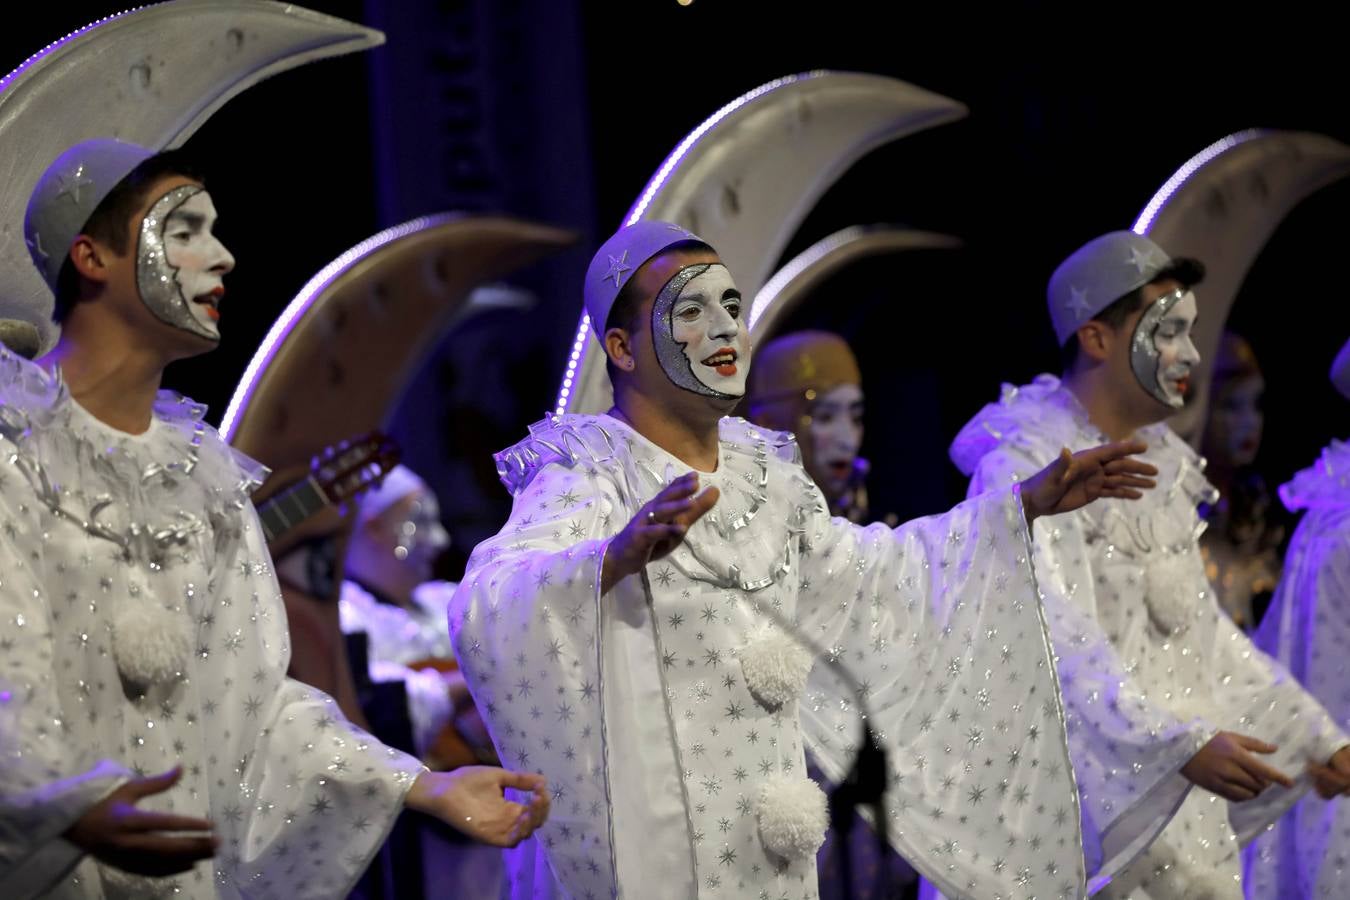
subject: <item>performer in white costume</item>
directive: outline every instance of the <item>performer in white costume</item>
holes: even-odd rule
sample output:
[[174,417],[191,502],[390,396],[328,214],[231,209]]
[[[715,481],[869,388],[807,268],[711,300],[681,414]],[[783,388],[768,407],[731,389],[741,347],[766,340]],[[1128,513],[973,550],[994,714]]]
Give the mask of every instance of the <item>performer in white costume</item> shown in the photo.
[[863,525],[871,522],[865,479],[870,466],[861,456],[864,398],[859,367],[848,343],[839,335],[821,331],[803,331],[780,335],[757,347],[755,369],[747,384],[747,415],[756,425],[793,434],[802,453],[803,465],[825,497],[832,514]]
[[407,689],[408,709],[416,749],[423,758],[454,713],[452,690],[459,675],[448,675],[435,668],[414,668],[412,664],[434,660],[454,660],[446,624],[447,610],[455,585],[430,579],[435,558],[450,542],[440,522],[436,499],[422,479],[405,466],[399,465],[377,486],[360,499],[352,536],[347,547],[339,608],[342,632],[366,634],[371,678],[376,681],[402,681]]
[[[747,381],[746,412],[751,423],[772,430],[792,433],[801,454],[803,467],[821,491],[831,514],[864,525],[881,519],[871,517],[865,480],[871,466],[860,454],[863,439],[864,397],[859,366],[849,344],[837,333],[809,330],[779,335],[754,347],[754,366]],[[880,845],[870,826],[832,816],[831,827],[817,857],[822,900],[838,897],[869,900],[894,897],[901,886],[914,885],[917,875],[892,849]],[[819,782],[825,780],[808,755],[808,773]],[[889,526],[898,525],[898,517],[891,515],[884,519]]]
[[[436,558],[451,542],[441,523],[437,497],[423,479],[404,465],[395,466],[381,483],[361,497],[352,534],[347,545],[339,609],[343,633],[364,633],[371,681],[401,683],[405,706],[415,753],[432,769],[450,769],[479,762],[496,762],[490,742],[461,673],[454,669],[454,658],[447,626],[447,609],[455,584],[432,579]],[[497,897],[504,878],[501,853],[492,847],[469,842],[436,828],[421,829],[423,869],[427,886],[453,886],[458,897]],[[367,706],[371,722],[381,722],[389,713],[379,716]],[[381,692],[373,702],[389,703],[390,692]]]
[[1077,798],[1068,761],[1055,676],[1028,557],[1028,519],[1080,506],[1098,496],[1137,496],[1152,469],[1125,457],[1143,445],[1112,445],[1053,462],[1040,476],[893,530],[832,519],[790,436],[724,416],[743,396],[751,354],[738,291],[715,252],[677,224],[646,220],[622,229],[601,247],[590,265],[584,290],[587,311],[606,350],[616,401],[608,415],[560,415],[532,425],[530,437],[497,456],[499,471],[516,501],[502,533],[477,547],[450,611],[457,653],[504,762],[541,768],[553,784],[554,816],[538,837],[513,851],[510,870],[514,897],[814,897],[817,891],[814,855],[826,827],[824,794],[804,775],[806,746],[831,778],[843,776],[858,742],[857,694],[837,672],[849,671],[870,711],[870,726],[889,750],[888,830],[895,847],[954,896],[1082,897],[1084,877]]
[[[1091,241],[1058,267],[1048,286],[1051,317],[1067,359],[1065,381],[1044,374],[1025,387],[1009,387],[966,426],[952,445],[952,459],[971,477],[970,496],[1020,482],[1062,451],[1136,437],[1150,445],[1143,457],[1159,470],[1159,487],[1135,505],[1108,500],[1034,528],[1035,564],[1059,661],[1070,741],[1087,820],[1133,800],[1141,810],[1179,810],[1161,837],[1101,892],[1111,898],[1241,897],[1240,846],[1286,810],[1307,787],[1306,765],[1316,762],[1350,773],[1348,738],[1286,672],[1253,647],[1216,604],[1196,547],[1203,526],[1195,507],[1213,497],[1199,457],[1162,422],[1182,404],[1187,376],[1198,357],[1188,335],[1197,313],[1192,286],[1203,277],[1203,267],[1191,260],[1172,260],[1149,239],[1127,232],[1116,232]],[[1154,746],[1151,761],[1137,754]]]
[[[1316,464],[1300,472],[1279,493],[1289,511],[1304,513],[1287,552],[1285,570],[1274,600],[1254,638],[1257,645],[1284,664],[1327,709],[1343,729],[1350,729],[1350,444],[1333,439]],[[1350,896],[1350,804],[1325,799],[1350,787],[1350,779],[1321,769],[1317,782],[1319,797],[1310,794],[1246,851],[1248,900],[1320,900]],[[1332,381],[1343,396],[1350,400],[1350,341],[1338,354],[1332,369]]]
[[[541,778],[483,768],[436,774],[347,724],[328,697],[284,677],[289,649],[278,589],[248,493],[264,474],[260,466],[232,451],[202,419],[204,407],[157,388],[168,362],[212,350],[218,341],[218,306],[233,259],[213,234],[216,212],[209,194],[178,156],[99,138],[77,144],[56,158],[37,183],[22,224],[36,266],[55,296],[62,336],[54,351],[37,365],[0,350],[0,752],[0,879],[6,897],[334,897],[349,889],[404,805],[426,811],[483,840],[509,845],[531,830],[547,811]],[[506,786],[536,792],[528,807],[504,799]]]

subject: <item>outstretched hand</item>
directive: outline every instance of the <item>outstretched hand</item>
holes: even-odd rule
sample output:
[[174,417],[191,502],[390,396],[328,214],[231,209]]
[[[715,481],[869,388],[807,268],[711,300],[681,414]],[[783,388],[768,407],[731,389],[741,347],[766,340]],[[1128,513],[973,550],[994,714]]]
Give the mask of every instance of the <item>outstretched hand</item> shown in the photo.
[[1292,788],[1293,782],[1289,776],[1258,759],[1253,753],[1268,754],[1275,752],[1278,747],[1255,738],[1233,732],[1221,731],[1200,749],[1180,770],[1182,775],[1198,786],[1229,800],[1238,802],[1253,799],[1273,783]]
[[[406,804],[409,808],[435,816],[466,835],[481,842],[501,847],[513,847],[526,838],[546,820],[551,803],[543,775],[518,773],[488,766],[466,766],[447,772],[423,772],[415,781],[407,796]],[[503,792],[508,788],[532,792],[528,805],[507,800]]]
[[205,819],[139,809],[137,803],[146,798],[169,790],[181,778],[182,768],[175,768],[161,775],[133,779],[121,785],[101,801],[93,806],[64,833],[68,840],[103,863],[126,872],[150,876],[166,876],[187,871],[200,860],[213,857],[219,841],[212,833],[212,823]]
[[601,594],[607,593],[620,579],[639,572],[648,562],[665,557],[678,546],[691,526],[714,506],[719,496],[718,488],[712,487],[698,495],[698,474],[690,472],[674,481],[640,509],[624,529],[612,538],[606,550],[601,573]]
[[1028,525],[1040,516],[1071,512],[1103,497],[1139,499],[1142,491],[1156,486],[1157,469],[1149,464],[1130,457],[1147,450],[1147,445],[1139,441],[1125,441],[1095,447],[1075,454],[1065,448],[1054,462],[1024,482],[1022,488],[1022,502]]
[[1311,764],[1308,768],[1317,793],[1326,800],[1339,795],[1350,795],[1350,744],[1337,751],[1330,759],[1326,765]]

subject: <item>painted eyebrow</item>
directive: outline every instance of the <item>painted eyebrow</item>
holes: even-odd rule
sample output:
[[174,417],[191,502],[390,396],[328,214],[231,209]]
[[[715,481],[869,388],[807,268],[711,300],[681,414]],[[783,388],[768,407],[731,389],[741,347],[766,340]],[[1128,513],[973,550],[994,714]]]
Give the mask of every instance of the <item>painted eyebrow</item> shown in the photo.
[[182,223],[192,228],[201,228],[205,225],[206,217],[202,214],[194,212],[181,210],[172,212],[167,218],[166,224]]

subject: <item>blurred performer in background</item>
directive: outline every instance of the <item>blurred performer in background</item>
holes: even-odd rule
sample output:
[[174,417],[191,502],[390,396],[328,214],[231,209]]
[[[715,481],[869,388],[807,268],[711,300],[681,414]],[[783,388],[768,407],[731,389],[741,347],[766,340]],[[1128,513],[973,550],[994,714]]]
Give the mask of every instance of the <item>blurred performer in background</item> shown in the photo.
[[[1005,386],[1000,401],[988,405],[969,422],[952,445],[952,460],[971,477],[970,495],[1017,483],[1062,452],[1111,440],[1140,439],[1149,445],[1142,458],[1157,467],[1159,487],[1131,505],[1107,499],[1070,516],[1038,523],[1033,530],[1036,569],[1057,657],[1084,821],[1163,810],[1173,819],[1157,840],[1124,850],[1136,859],[1100,891],[1100,897],[1163,900],[1197,897],[1238,898],[1242,895],[1240,846],[1286,811],[1310,785],[1302,772],[1310,759],[1350,776],[1350,739],[1284,669],[1257,650],[1216,604],[1196,546],[1203,527],[1196,507],[1216,498],[1198,455],[1165,424],[1181,406],[1198,353],[1189,336],[1199,310],[1193,287],[1203,279],[1203,266],[1193,259],[1173,259],[1147,237],[1116,231],[1086,243],[1055,269],[1047,292],[1050,316],[1064,356],[1063,379],[1046,374],[1021,387]],[[1087,851],[1109,853],[1111,842]]]
[[1204,473],[1218,491],[1218,501],[1200,506],[1201,513],[1208,526],[1199,543],[1206,574],[1220,605],[1238,626],[1249,632],[1257,625],[1279,578],[1282,545],[1286,531],[1265,479],[1255,465],[1263,434],[1265,381],[1249,341],[1238,335],[1228,331],[1222,335],[1212,375],[1210,403],[1201,449],[1207,465]]
[[[1273,602],[1254,637],[1257,645],[1281,661],[1317,697],[1344,729],[1350,729],[1350,443],[1333,439],[1318,461],[1280,488],[1280,497],[1291,512],[1303,512],[1303,517],[1291,540],[1283,575]],[[1323,799],[1350,786],[1344,774],[1313,767],[1319,796],[1308,795],[1249,849],[1246,855],[1249,900],[1318,900],[1350,896],[1350,805]],[[1350,401],[1350,345],[1347,341],[1332,366],[1332,380],[1338,391]],[[1333,419],[1343,423],[1347,420],[1345,405]]]
[[[871,522],[865,479],[870,465],[860,454],[863,439],[864,401],[859,365],[848,343],[838,334],[812,330],[780,335],[756,347],[746,395],[747,418],[761,427],[793,434],[802,454],[802,465],[823,494],[832,514],[863,525]],[[857,900],[879,900],[885,896],[904,896],[917,890],[917,877],[912,868],[890,848],[880,849],[872,829],[858,816],[849,831],[848,852],[852,855],[851,872],[857,873],[851,894],[846,894],[840,858],[842,833],[834,822],[817,857],[822,900],[849,895]],[[808,755],[808,772],[816,782],[829,789],[828,782]],[[893,527],[899,520],[892,514],[883,520]]]

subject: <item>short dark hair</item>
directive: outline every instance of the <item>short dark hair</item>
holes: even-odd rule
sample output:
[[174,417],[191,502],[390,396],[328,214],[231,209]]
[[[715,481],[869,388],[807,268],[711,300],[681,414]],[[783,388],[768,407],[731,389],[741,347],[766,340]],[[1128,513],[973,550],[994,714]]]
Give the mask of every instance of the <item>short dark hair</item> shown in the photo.
[[[189,178],[205,184],[195,164],[184,150],[170,150],[155,155],[143,161],[118,183],[98,205],[80,232],[107,245],[118,255],[124,255],[132,248],[133,235],[129,228],[129,220],[146,201],[149,188],[162,178],[175,175]],[[52,319],[58,323],[63,321],[79,298],[80,283],[78,274],[67,255],[58,275]]]
[[[1115,330],[1119,330],[1127,319],[1143,306],[1143,287],[1172,279],[1181,284],[1183,288],[1190,288],[1204,280],[1205,267],[1199,260],[1188,258],[1178,258],[1173,260],[1147,283],[1117,299],[1090,319],[1100,322]],[[1063,372],[1069,372],[1077,364],[1080,348],[1078,338],[1075,332],[1068,339],[1061,349]]]
[[[637,275],[643,266],[639,266],[632,274],[620,290],[607,316],[604,329],[601,333],[603,346],[603,336],[609,329],[620,328],[631,334],[637,333],[643,323],[638,313],[643,300],[637,289]],[[698,251],[705,250],[715,252],[710,246],[701,241],[685,240],[670,245],[659,252],[652,259],[673,251]],[[606,364],[608,373],[612,381],[617,372],[606,351]],[[643,263],[644,267],[650,259]]]

